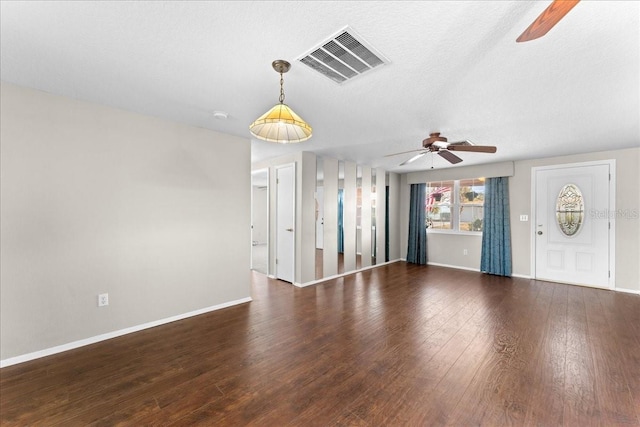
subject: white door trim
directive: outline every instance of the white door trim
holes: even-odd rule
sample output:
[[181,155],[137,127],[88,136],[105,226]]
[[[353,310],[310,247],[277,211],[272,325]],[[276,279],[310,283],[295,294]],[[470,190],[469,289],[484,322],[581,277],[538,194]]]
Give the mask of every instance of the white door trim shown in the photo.
[[536,195],[537,191],[536,186],[536,175],[538,171],[586,166],[608,165],[610,174],[609,185],[609,203],[607,212],[587,212],[586,215],[607,215],[610,223],[609,234],[609,275],[608,288],[613,290],[616,288],[615,273],[615,268],[616,260],[615,255],[616,217],[615,213],[616,199],[616,162],[614,158],[607,160],[603,160],[574,163],[532,167],[531,172],[531,228],[530,232],[531,250],[530,270],[532,279],[537,279],[536,268],[536,210]]

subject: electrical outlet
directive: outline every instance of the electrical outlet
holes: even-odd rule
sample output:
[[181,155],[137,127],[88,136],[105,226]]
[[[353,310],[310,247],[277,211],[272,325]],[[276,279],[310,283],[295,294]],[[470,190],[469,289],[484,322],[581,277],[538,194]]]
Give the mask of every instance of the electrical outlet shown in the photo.
[[98,305],[99,307],[104,306],[108,306],[109,304],[109,300],[108,293],[103,293],[105,294],[99,294],[98,297]]
[[463,249],[463,255],[466,255],[464,256],[468,255],[468,250],[467,249]]
[[525,222],[529,221],[528,220],[528,215],[520,215],[520,221]]

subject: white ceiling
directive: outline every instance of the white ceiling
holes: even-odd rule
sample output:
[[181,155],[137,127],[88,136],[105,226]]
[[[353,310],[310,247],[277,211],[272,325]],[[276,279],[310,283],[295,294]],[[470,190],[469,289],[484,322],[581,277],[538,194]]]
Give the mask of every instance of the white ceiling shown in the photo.
[[[397,165],[412,155],[383,157],[387,154],[421,148],[421,140],[437,130],[452,141],[466,139],[480,145],[497,145],[497,154],[461,153],[464,165],[570,154],[640,146],[640,3],[636,1],[582,1],[543,38],[521,44],[514,41],[551,1],[304,1],[128,2],[1,1],[1,77],[3,81],[249,138],[248,124],[278,102],[279,77],[270,66],[274,59],[287,59],[293,67],[283,78],[287,104],[313,126],[314,136],[305,143],[288,145],[251,141],[253,162],[301,150],[401,172],[431,168],[431,155],[405,167]],[[348,25],[391,62],[340,86],[296,61],[298,57]],[[451,167],[444,159],[434,155],[433,167]],[[214,119],[212,112],[218,110],[228,112],[228,120]]]

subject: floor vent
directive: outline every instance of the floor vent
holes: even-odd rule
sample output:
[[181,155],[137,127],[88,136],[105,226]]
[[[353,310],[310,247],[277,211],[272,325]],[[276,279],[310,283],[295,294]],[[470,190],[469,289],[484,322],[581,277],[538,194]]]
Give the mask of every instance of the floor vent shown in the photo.
[[323,42],[298,59],[298,61],[337,83],[341,84],[381,65],[389,63],[384,57],[368,44],[349,26],[340,31],[334,36]]

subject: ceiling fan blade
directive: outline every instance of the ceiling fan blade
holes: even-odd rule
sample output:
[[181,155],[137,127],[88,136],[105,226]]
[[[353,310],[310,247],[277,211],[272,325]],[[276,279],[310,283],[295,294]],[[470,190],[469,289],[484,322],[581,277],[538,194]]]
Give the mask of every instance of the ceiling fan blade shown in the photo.
[[465,140],[462,141],[452,142],[444,145],[450,146],[453,145],[459,146],[462,145],[474,145],[471,141]]
[[462,159],[454,154],[446,150],[441,150],[437,152],[437,153],[452,164],[456,164],[462,161]]
[[418,149],[401,152],[391,154],[383,156],[385,157],[389,157],[398,155],[403,154],[420,151],[424,151],[424,148],[420,148],[422,149]]
[[544,35],[560,21],[580,0],[554,0],[536,19],[517,39],[516,42],[524,42],[536,39]]
[[425,155],[429,151],[425,151],[421,153],[416,155],[409,159],[401,163],[399,166],[402,166],[411,163],[416,160]]
[[486,153],[495,153],[498,149],[494,146],[490,146],[468,145],[449,145],[446,150],[453,151],[479,152]]

